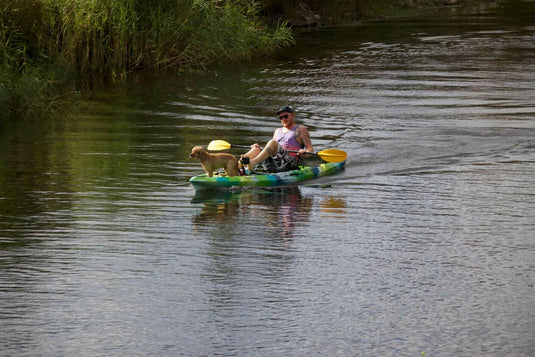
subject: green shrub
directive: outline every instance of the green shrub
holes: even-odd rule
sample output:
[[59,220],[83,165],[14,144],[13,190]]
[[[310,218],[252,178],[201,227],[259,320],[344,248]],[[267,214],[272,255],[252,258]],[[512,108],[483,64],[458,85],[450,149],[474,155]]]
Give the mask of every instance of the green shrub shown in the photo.
[[102,74],[114,78],[125,78],[128,72],[140,70],[178,70],[190,67],[201,67],[217,62],[237,61],[271,53],[292,43],[294,38],[286,23],[282,22],[269,26],[263,23],[258,15],[261,8],[254,0],[184,0],[180,1],[150,0],[0,0],[0,118],[13,117],[24,117],[55,108],[61,107],[66,94],[73,90],[73,73],[84,75]]

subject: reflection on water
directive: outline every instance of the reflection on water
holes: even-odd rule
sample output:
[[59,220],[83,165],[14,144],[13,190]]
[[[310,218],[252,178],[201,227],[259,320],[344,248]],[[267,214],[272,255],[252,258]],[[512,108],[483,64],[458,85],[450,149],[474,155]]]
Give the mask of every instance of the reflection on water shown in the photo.
[[[207,355],[420,356],[535,356],[534,178],[535,174],[535,34],[533,1],[505,1],[472,13],[456,8],[432,17],[411,17],[364,22],[352,27],[329,28],[299,35],[297,47],[278,58],[252,64],[216,68],[216,72],[136,80],[105,90],[82,102],[80,112],[67,121],[0,123],[0,356]],[[345,171],[307,185],[272,190],[196,193],[187,180],[203,171],[199,164],[187,158],[191,148],[219,138],[238,145],[267,141],[280,122],[272,113],[284,103],[295,106],[297,121],[309,127],[316,151],[335,147],[349,152]]]
[[289,243],[294,234],[294,230],[301,225],[306,224],[314,202],[313,198],[302,196],[298,186],[292,187],[262,190],[256,189],[236,192],[228,191],[198,191],[195,195],[191,203],[202,203],[202,209],[200,213],[194,216],[193,224],[203,229],[216,223],[224,222],[231,227],[236,224],[236,220],[242,215],[253,215],[258,227],[250,227],[252,234],[258,229],[264,227],[273,231],[273,236],[277,236]]
[[322,199],[320,204],[322,212],[325,212],[325,217],[346,218],[347,208],[347,202],[342,197],[332,196],[328,196]]

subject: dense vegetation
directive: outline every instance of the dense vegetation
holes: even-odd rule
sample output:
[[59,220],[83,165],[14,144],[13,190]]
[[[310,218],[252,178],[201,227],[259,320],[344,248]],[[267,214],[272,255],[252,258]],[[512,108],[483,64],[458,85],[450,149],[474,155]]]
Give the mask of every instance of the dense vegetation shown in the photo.
[[121,80],[129,71],[146,70],[179,69],[191,66],[204,66],[214,62],[239,60],[256,55],[270,53],[291,43],[293,39],[290,29],[284,22],[269,26],[264,25],[257,13],[262,9],[256,2],[244,0],[225,1],[205,0],[186,0],[178,1],[156,0],[0,0],[0,108],[8,109],[0,111],[0,117],[24,116],[50,108],[61,103],[58,93],[66,93],[65,85],[72,84],[72,74],[104,74]]
[[366,14],[379,15],[382,10],[408,4],[417,5],[421,2],[442,3],[455,0],[335,0],[326,2],[319,0],[265,0],[261,2],[249,0],[0,0],[0,119],[32,116],[37,113],[52,113],[57,109],[62,110],[62,103],[72,102],[75,78],[98,74],[114,80],[124,80],[129,72],[143,70],[170,70],[179,71],[185,68],[204,67],[212,63],[242,60],[273,53],[293,43],[292,26],[350,21]]

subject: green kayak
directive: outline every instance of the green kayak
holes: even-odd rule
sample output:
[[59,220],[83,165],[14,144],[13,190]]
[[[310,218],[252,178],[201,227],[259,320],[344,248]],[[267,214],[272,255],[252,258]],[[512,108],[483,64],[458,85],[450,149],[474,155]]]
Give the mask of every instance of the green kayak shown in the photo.
[[344,168],[346,161],[334,163],[324,163],[317,166],[301,167],[300,169],[276,173],[258,174],[254,174],[242,176],[235,176],[229,177],[223,174],[214,175],[213,177],[209,177],[205,174],[192,177],[190,182],[196,190],[216,189],[238,187],[275,187],[295,184],[321,177],[335,174]]

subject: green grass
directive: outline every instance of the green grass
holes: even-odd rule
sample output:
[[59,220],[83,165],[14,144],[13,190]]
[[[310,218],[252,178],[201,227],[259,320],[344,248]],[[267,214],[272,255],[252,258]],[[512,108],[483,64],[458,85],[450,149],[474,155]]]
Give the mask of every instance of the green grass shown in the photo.
[[73,67],[81,73],[122,73],[141,69],[156,70],[181,68],[186,66],[201,65],[224,61],[236,61],[272,52],[289,44],[294,40],[290,31],[283,23],[273,27],[266,26],[259,20],[258,13],[261,9],[256,2],[248,0],[220,1],[212,0],[185,0],[179,1],[157,0],[81,0],[77,1],[65,0],[41,0],[45,10],[45,27],[51,31],[43,37],[44,50],[48,53],[59,54]]
[[2,113],[0,119],[8,117],[26,117],[43,110],[60,107],[65,94],[71,88],[75,77],[81,78],[98,74],[117,80],[125,79],[128,73],[135,71],[158,71],[169,70],[180,71],[186,68],[202,68],[218,62],[236,62],[270,54],[293,43],[293,34],[284,21],[267,26],[258,15],[262,8],[257,2],[250,0],[82,0],[0,0],[0,106]]

